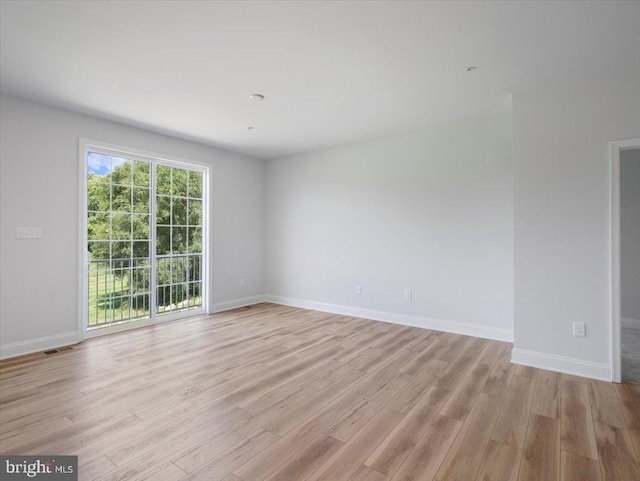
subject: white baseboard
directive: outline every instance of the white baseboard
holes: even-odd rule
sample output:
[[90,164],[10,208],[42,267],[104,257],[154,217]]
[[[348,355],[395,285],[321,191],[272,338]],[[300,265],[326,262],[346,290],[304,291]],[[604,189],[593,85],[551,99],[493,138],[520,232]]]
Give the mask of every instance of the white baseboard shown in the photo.
[[44,337],[36,339],[8,344],[0,346],[0,359],[5,359],[41,351],[47,350],[78,343],[79,341],[79,336],[77,332],[70,332],[52,336]]
[[[0,359],[5,359],[64,346],[78,343],[80,339],[76,331],[67,333],[19,342],[0,346]],[[213,304],[211,313],[219,312],[262,302],[265,300],[265,296],[253,296],[225,302]]]
[[621,327],[627,329],[640,330],[640,320],[638,319],[626,318],[621,318]]
[[506,329],[495,328],[431,318],[366,309],[298,299],[279,296],[267,295],[263,300],[272,303],[350,316],[410,326],[478,337],[509,342],[513,342],[513,331]]
[[262,302],[265,302],[265,296],[259,295],[261,296],[254,296],[237,299],[214,304],[211,306],[210,313],[216,313],[228,310],[247,306]]
[[578,359],[532,351],[515,348],[513,348],[511,361],[514,363],[569,374],[610,382],[612,379],[612,371],[610,365],[586,361]]

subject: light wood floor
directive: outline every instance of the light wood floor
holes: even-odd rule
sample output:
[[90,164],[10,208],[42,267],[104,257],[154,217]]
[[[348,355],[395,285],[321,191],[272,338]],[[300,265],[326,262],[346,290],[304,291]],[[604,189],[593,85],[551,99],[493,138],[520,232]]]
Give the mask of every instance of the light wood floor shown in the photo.
[[332,480],[371,481],[428,480],[449,481],[543,481],[640,480],[640,385],[617,385],[510,364],[511,344],[262,303],[253,307],[93,339],[51,356],[35,355],[1,363],[0,451],[4,454],[79,454],[80,480],[174,480],[275,481]]

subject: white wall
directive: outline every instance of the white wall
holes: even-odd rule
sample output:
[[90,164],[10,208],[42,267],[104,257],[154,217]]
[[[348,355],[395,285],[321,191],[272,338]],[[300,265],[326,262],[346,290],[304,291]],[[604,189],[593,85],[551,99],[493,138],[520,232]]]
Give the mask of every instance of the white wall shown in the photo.
[[[613,76],[609,79],[574,79],[513,94],[515,261],[515,338],[514,361],[606,379],[611,377],[610,353],[609,176],[609,141],[640,137],[640,66],[633,64],[628,73]],[[587,337],[572,337],[573,321],[587,322]]]
[[[54,337],[47,344],[63,344],[76,333],[78,321],[78,188],[78,139],[82,137],[177,157],[210,163],[212,167],[212,198],[213,230],[212,251],[213,269],[212,296],[214,309],[231,306],[237,299],[264,294],[263,248],[264,230],[264,162],[221,150],[3,95],[0,99],[1,252],[0,333],[3,356],[45,347],[48,342],[28,343],[34,339]],[[19,226],[37,226],[43,229],[42,240],[15,240],[15,228]],[[246,287],[239,287],[240,276],[246,278]]]
[[[75,333],[77,322],[78,136],[213,163],[213,301],[220,307],[230,306],[239,298],[269,294],[273,300],[490,337],[508,338],[515,323],[514,361],[599,378],[610,377],[609,230],[609,170],[608,141],[640,137],[640,68],[608,80],[586,79],[557,82],[513,94],[513,118],[495,118],[277,160],[263,162],[200,145],[2,95],[0,107],[1,248],[0,331],[3,346],[42,337]],[[43,226],[44,239],[36,241],[15,241],[16,226]],[[572,337],[572,321],[587,322],[586,338]],[[402,299],[405,288],[413,290],[413,301]],[[248,279],[245,289],[238,286],[240,276]],[[362,295],[355,294],[355,284],[362,285]]]
[[[511,112],[504,117],[467,123],[405,136],[374,141],[281,159],[268,161],[266,179],[266,242],[267,294],[275,301],[496,338],[509,339],[512,335],[513,317]],[[404,300],[404,289],[412,290],[413,301]],[[356,294],[355,287],[362,286],[362,295]]]
[[621,317],[640,322],[640,149],[622,151],[620,157],[620,227],[621,233],[620,237],[621,261]]

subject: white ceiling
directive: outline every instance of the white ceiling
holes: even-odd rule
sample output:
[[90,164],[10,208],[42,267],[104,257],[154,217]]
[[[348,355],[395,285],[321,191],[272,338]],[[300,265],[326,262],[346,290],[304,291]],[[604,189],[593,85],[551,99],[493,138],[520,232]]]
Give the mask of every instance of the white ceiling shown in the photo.
[[[624,74],[640,65],[640,2],[505,2],[281,1],[1,1],[0,84],[1,91],[263,158],[271,158],[417,130],[430,126],[483,116],[509,106],[511,93],[568,77]],[[264,93],[265,102],[248,101],[250,93]],[[464,69],[472,65],[478,68],[469,74]]]

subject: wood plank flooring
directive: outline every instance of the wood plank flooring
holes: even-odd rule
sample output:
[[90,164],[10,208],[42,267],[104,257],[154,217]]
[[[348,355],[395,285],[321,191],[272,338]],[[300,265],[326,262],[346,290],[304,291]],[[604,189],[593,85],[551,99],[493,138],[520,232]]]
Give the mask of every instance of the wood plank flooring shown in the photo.
[[5,454],[78,454],[81,480],[334,481],[636,481],[640,479],[640,385],[617,385],[510,364],[511,344],[275,305],[263,304],[97,338],[52,355],[36,354],[0,363],[0,453]]

